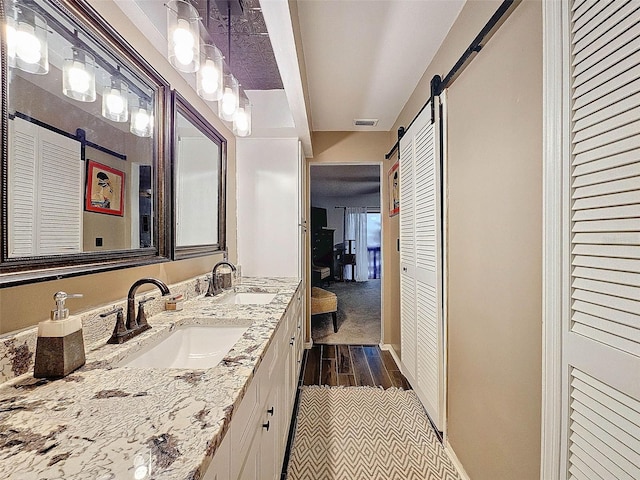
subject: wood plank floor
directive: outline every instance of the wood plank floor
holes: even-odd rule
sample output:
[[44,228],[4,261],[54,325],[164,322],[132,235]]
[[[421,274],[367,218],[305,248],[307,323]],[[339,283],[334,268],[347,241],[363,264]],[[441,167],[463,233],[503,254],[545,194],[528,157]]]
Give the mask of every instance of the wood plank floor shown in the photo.
[[357,386],[380,386],[384,388],[396,387],[411,389],[410,385],[400,371],[389,351],[383,351],[377,346],[347,345],[328,345],[316,344],[310,350],[305,351],[305,366],[302,381],[302,385]]

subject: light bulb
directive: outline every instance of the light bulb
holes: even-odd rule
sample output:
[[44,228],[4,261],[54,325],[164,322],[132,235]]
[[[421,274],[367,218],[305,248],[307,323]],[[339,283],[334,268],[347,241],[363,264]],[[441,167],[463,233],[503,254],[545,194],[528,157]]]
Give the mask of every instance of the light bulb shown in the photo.
[[228,117],[232,116],[235,112],[237,108],[237,98],[231,87],[226,87],[222,99],[222,111],[224,115]]
[[243,108],[240,108],[236,113],[234,121],[235,121],[236,127],[239,133],[246,132],[249,126],[248,118],[247,114]]
[[135,117],[134,124],[135,129],[140,132],[144,131],[148,128],[150,121],[150,117],[145,109],[140,109]]
[[201,75],[201,86],[205,93],[210,94],[214,94],[219,87],[220,71],[216,68],[215,64],[212,60],[208,59],[202,67],[200,75]]
[[76,92],[81,93],[85,93],[89,91],[91,84],[91,77],[82,64],[78,62],[74,62],[72,67],[68,71],[68,75],[70,87]]
[[14,60],[16,56],[17,34],[15,27],[12,24],[8,23],[6,25],[6,30],[7,52],[10,59]]
[[178,19],[177,26],[173,33],[172,38],[174,49],[174,51],[177,61],[184,65],[188,65],[193,61],[195,53],[194,51],[195,39],[189,28],[189,22],[184,19]]
[[15,33],[15,52],[20,59],[29,64],[37,64],[40,60],[42,56],[42,46],[39,40],[35,34],[35,27],[27,23],[22,22],[19,23],[17,31]]
[[118,115],[122,114],[125,108],[125,102],[119,91],[115,89],[112,89],[111,93],[107,94],[106,102],[108,110],[114,115]]

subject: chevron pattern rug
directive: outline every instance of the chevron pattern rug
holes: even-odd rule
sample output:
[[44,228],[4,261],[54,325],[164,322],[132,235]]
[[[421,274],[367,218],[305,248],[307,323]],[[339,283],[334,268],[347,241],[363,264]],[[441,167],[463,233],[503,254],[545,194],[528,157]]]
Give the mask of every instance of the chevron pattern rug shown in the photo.
[[296,431],[287,472],[287,480],[461,480],[457,472],[437,438],[421,405],[414,392],[392,388],[385,390],[374,387],[340,387],[310,386],[302,387]]

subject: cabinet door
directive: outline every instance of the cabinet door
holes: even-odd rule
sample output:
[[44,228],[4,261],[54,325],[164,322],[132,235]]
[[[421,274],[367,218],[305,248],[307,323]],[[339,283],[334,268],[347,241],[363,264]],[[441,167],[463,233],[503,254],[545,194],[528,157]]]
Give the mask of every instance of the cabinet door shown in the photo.
[[230,480],[230,447],[231,441],[228,433],[221,445],[218,448],[211,463],[208,468],[202,480]]
[[238,476],[238,480],[257,480],[262,478],[261,469],[261,447],[260,434],[255,435],[244,464]]

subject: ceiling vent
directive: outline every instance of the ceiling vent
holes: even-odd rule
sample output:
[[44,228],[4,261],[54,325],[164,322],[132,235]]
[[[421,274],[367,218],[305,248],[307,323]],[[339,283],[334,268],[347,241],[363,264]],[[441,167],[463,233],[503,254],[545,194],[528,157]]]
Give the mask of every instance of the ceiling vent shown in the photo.
[[354,125],[357,126],[362,126],[373,127],[377,125],[378,123],[378,119],[354,119]]

